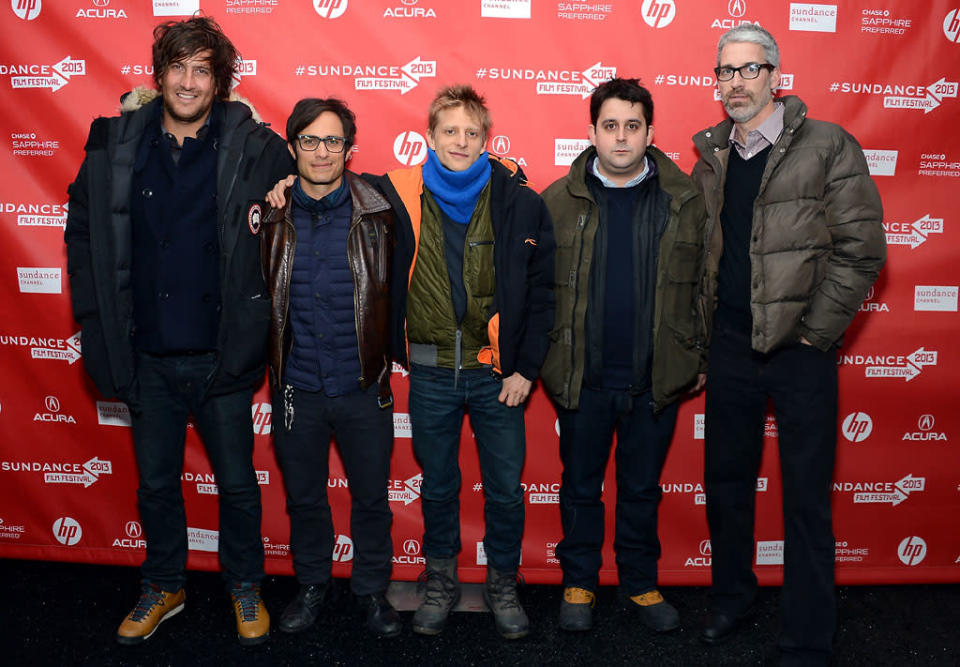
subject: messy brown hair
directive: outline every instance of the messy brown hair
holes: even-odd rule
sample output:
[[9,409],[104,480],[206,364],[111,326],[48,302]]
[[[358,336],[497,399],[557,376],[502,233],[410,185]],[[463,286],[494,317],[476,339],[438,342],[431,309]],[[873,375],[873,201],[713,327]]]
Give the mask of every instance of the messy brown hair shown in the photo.
[[486,106],[486,99],[476,91],[470,85],[460,84],[445,87],[440,90],[430,105],[428,120],[428,131],[432,134],[435,130],[439,120],[438,116],[441,111],[462,106],[467,113],[475,118],[480,122],[485,140],[492,125],[489,111]]
[[211,50],[210,65],[216,85],[215,95],[220,99],[226,99],[230,93],[232,78],[235,72],[239,55],[236,49],[213,19],[203,16],[195,16],[187,20],[162,23],[153,30],[154,42],[152,47],[154,79],[158,87],[167,69],[171,64],[185,60],[204,50]]

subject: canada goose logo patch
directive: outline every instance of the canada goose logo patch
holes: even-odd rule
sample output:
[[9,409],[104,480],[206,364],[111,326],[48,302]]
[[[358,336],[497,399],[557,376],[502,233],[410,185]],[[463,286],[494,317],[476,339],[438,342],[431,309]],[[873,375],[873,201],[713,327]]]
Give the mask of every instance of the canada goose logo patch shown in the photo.
[[259,203],[256,203],[252,205],[248,211],[248,225],[252,235],[257,235],[260,230],[261,226],[262,209]]

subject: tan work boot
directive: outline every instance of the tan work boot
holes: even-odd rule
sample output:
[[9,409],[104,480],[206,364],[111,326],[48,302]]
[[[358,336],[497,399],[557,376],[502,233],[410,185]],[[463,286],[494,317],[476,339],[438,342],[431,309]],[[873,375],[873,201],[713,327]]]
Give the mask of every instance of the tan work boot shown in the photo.
[[182,588],[173,593],[164,591],[156,584],[142,583],[140,597],[135,607],[119,626],[116,636],[117,642],[123,645],[133,645],[141,643],[153,635],[160,623],[178,613],[184,608],[185,594]]
[[248,646],[260,644],[268,639],[270,626],[270,618],[260,595],[260,585],[253,583],[241,583],[233,586],[230,592],[231,600],[235,611],[238,639],[241,645]]

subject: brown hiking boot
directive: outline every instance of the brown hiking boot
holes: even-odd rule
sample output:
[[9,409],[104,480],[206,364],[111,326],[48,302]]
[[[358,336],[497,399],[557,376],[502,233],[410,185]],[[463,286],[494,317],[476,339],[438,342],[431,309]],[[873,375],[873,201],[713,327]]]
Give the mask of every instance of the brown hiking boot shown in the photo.
[[160,623],[178,613],[184,608],[185,594],[182,588],[173,593],[165,591],[155,584],[143,583],[141,589],[140,597],[135,607],[119,626],[116,636],[117,642],[123,645],[133,645],[141,643],[153,635]]
[[230,592],[231,600],[235,611],[238,638],[241,645],[248,646],[256,645],[266,641],[269,635],[270,623],[269,615],[261,598],[259,584],[251,583],[241,583],[233,586]]

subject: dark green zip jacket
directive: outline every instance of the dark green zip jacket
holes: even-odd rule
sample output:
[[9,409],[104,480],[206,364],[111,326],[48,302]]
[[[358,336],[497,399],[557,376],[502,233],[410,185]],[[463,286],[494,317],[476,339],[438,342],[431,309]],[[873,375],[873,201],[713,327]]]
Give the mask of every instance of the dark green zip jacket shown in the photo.
[[[647,153],[657,164],[660,186],[669,198],[669,217],[659,244],[653,323],[652,393],[657,410],[676,400],[695,383],[698,372],[705,372],[705,355],[703,345],[705,330],[698,297],[704,257],[705,206],[703,198],[692,181],[660,150],[649,146]],[[555,290],[556,294],[556,318],[549,349],[541,374],[547,392],[559,406],[569,409],[578,408],[585,369],[586,320],[591,272],[605,269],[595,264],[598,254],[594,252],[594,242],[600,222],[599,209],[586,184],[587,168],[597,153],[591,146],[574,161],[569,173],[544,191],[543,196],[553,218],[557,245]]]

